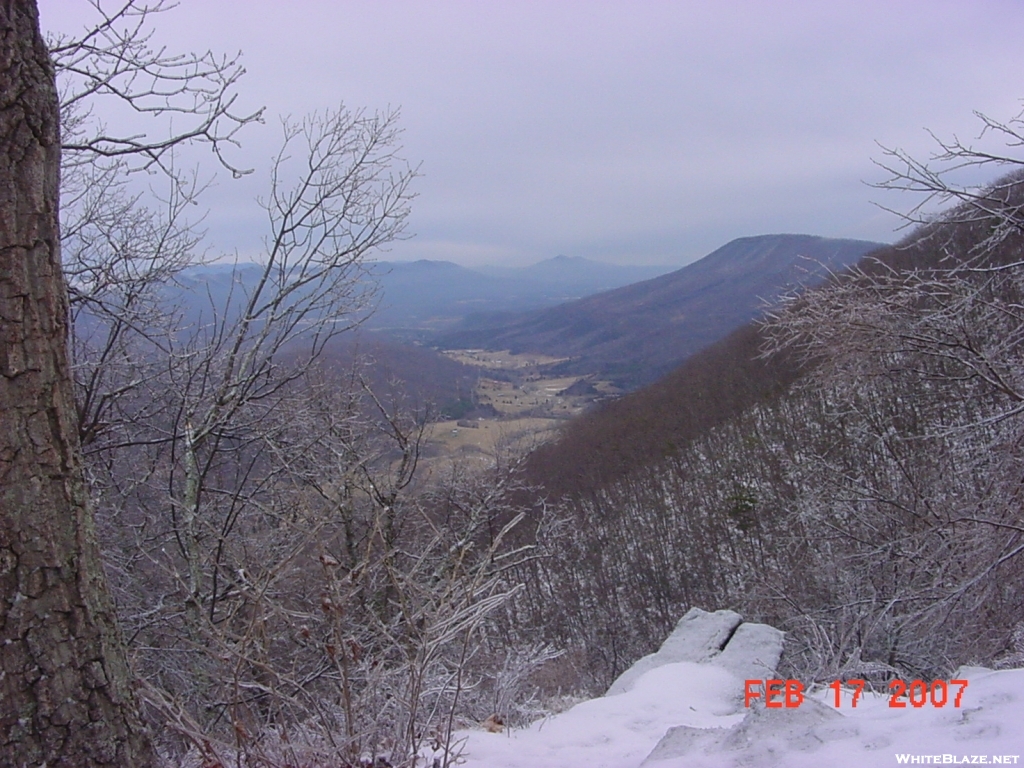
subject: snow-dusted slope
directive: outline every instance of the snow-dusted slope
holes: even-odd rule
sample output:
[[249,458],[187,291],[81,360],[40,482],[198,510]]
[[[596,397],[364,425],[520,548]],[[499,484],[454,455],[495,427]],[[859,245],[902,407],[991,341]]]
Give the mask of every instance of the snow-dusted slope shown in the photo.
[[[785,766],[789,768],[855,768],[923,764],[1024,764],[1024,670],[993,671],[979,668],[958,670],[956,677],[969,680],[959,709],[949,703],[944,707],[890,708],[888,695],[864,694],[856,709],[849,708],[848,698],[838,710],[832,706],[832,691],[806,702],[796,710],[753,709],[741,725],[726,731],[700,731],[682,728],[672,729],[643,764],[641,768],[723,768],[735,766]],[[569,761],[557,765],[576,766]]]
[[640,677],[630,691],[584,702],[557,716],[533,724],[528,729],[501,734],[474,731],[465,734],[465,765],[475,768],[538,768],[542,767],[589,768],[635,768],[643,762],[670,728],[683,724],[699,728],[727,727],[740,723],[745,715],[736,708],[736,681],[732,675],[719,667],[688,662],[675,662],[650,671]]
[[712,614],[693,609],[656,654],[646,657],[614,683],[607,694],[521,730],[498,734],[481,731],[464,732],[464,765],[473,768],[721,768],[732,766],[774,766],[855,768],[921,764],[1024,764],[1024,670],[991,671],[979,668],[962,669],[956,676],[970,680],[958,708],[953,705],[953,695],[945,706],[890,708],[888,695],[864,694],[854,709],[847,695],[837,710],[832,690],[815,693],[794,709],[745,708],[744,678],[769,678],[781,651],[781,634],[766,625],[742,624],[738,615],[724,610]]

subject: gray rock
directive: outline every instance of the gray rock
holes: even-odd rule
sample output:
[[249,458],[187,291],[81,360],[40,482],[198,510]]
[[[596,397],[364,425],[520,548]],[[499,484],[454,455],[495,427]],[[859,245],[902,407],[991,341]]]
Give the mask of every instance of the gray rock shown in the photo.
[[617,695],[630,690],[638,678],[652,669],[671,663],[682,662],[707,663],[720,654],[742,622],[742,617],[733,611],[721,610],[710,613],[697,608],[691,608],[678,623],[676,627],[657,652],[643,657],[618,677],[609,688],[605,695]]
[[[680,621],[658,651],[642,658],[616,679],[605,695],[612,696],[630,691],[642,675],[663,665],[680,662],[713,665],[730,672],[735,677],[735,689],[732,693],[732,712],[743,711],[744,680],[774,678],[783,650],[784,633],[768,625],[743,622],[741,616],[733,611],[721,610],[710,613],[693,607]],[[827,735],[836,739],[835,730],[845,728],[842,716],[816,701],[805,699],[799,708],[765,709],[762,700],[752,708],[740,724],[728,729],[703,729],[681,726],[670,729],[642,765],[655,767],[662,761],[681,757],[714,761],[727,753],[736,765],[780,765],[780,756],[792,750],[809,751],[821,745]]]
[[766,624],[742,623],[737,628],[725,647],[711,662],[733,673],[742,681],[748,679],[763,679],[773,677],[783,651],[784,633]]

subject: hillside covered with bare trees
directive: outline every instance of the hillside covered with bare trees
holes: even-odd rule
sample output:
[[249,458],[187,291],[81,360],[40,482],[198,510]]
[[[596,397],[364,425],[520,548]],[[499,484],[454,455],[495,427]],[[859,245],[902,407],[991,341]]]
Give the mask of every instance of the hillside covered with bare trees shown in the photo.
[[852,675],[937,677],[966,662],[996,663],[1012,654],[1014,633],[1023,619],[1024,531],[1020,513],[1024,238],[1021,223],[1024,183],[1017,172],[963,198],[937,220],[922,225],[896,246],[876,252],[823,286],[790,296],[765,318],[704,351],[660,382],[569,424],[558,441],[536,450],[526,470],[570,521],[563,558],[531,572],[532,618],[563,642],[576,642],[601,685],[660,638],[687,605],[730,606],[789,631],[787,658],[794,674],[813,681]]

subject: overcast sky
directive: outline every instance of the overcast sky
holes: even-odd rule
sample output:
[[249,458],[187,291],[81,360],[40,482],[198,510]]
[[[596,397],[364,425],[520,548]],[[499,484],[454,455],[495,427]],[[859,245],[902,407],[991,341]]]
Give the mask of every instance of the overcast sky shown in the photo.
[[[267,124],[248,128],[233,160],[257,171],[239,182],[222,173],[204,201],[211,210],[206,222],[212,247],[254,258],[263,232],[261,210],[251,202],[266,187],[268,162],[281,132],[278,118],[344,104],[378,110],[400,106],[405,157],[422,171],[409,227],[414,238],[396,245],[385,259],[448,259],[467,265],[487,263],[527,264],[560,254],[624,263],[683,265],[736,237],[785,231],[891,241],[898,221],[871,201],[903,209],[913,205],[867,186],[884,177],[871,161],[883,157],[876,142],[925,157],[933,147],[926,128],[945,138],[978,134],[974,109],[1004,120],[1020,114],[1024,92],[1024,2],[1013,0],[842,2],[619,2],[515,1],[181,0],[179,8],[157,17],[157,39],[171,50],[242,51],[247,73],[240,85],[240,103],[251,109],[266,106]],[[77,31],[92,18],[87,0],[39,0],[43,30]]]

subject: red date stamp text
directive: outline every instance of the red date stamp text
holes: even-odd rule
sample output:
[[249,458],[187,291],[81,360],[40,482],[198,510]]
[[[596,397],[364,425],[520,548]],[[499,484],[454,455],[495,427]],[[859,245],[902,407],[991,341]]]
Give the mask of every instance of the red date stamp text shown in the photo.
[[[960,708],[964,692],[969,685],[966,679],[938,680],[929,681],[917,680],[907,681],[896,679],[888,682],[889,708],[903,708],[944,707],[948,704],[956,708]],[[798,708],[804,701],[806,689],[801,681],[792,679],[749,679],[745,681],[744,704],[749,708],[755,701],[762,700],[766,708]],[[833,705],[837,708],[843,706],[844,688],[849,696],[849,706],[856,707],[864,691],[866,683],[863,679],[851,679],[844,682],[836,680],[827,686],[833,693]]]

